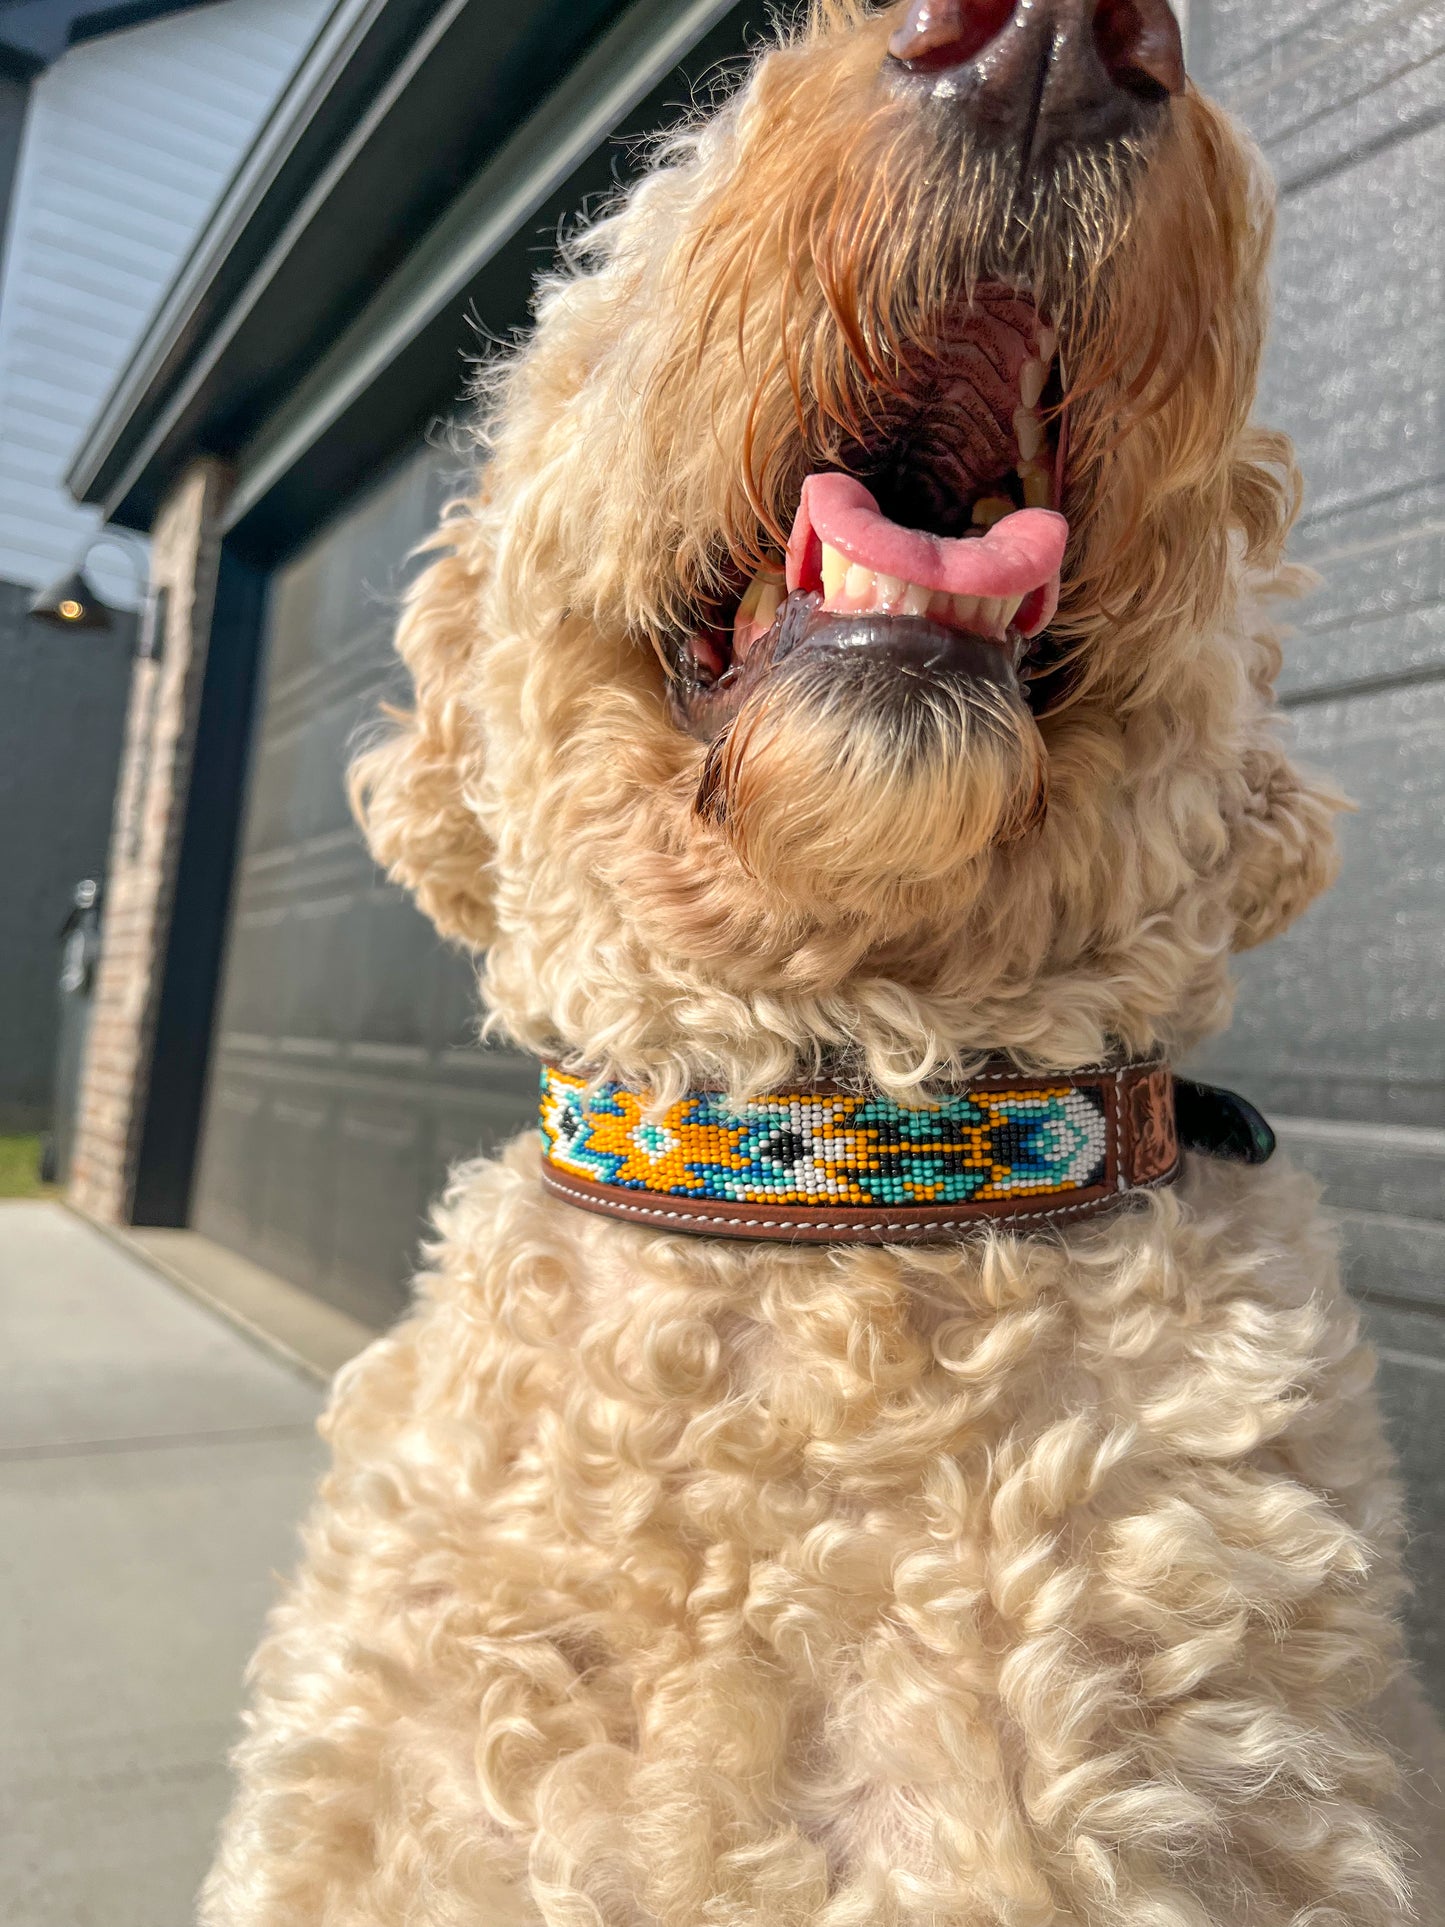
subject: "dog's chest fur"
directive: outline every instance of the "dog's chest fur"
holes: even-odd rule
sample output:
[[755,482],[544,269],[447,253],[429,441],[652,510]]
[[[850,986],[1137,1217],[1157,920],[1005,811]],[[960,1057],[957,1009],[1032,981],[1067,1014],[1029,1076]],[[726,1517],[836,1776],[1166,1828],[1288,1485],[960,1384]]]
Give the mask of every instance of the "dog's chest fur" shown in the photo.
[[[328,1426],[337,1456],[303,1578],[259,1659],[261,1687],[284,1697],[248,1762],[283,1833],[292,1787],[292,1849],[266,1863],[296,1908],[256,1919],[536,1922],[538,1882],[588,1894],[605,1924],[1168,1921],[1274,1927],[1320,1888],[1324,1859],[1348,1839],[1358,1867],[1388,1857],[1368,1812],[1390,1771],[1345,1722],[1389,1666],[1393,1509],[1355,1324],[1298,1177],[1194,1164],[1183,1187],[1086,1231],[912,1253],[798,1251],[657,1238],[538,1199],[531,1145],[459,1179],[421,1311],[345,1374]],[[1362,1886],[1350,1920],[1396,1918]]]

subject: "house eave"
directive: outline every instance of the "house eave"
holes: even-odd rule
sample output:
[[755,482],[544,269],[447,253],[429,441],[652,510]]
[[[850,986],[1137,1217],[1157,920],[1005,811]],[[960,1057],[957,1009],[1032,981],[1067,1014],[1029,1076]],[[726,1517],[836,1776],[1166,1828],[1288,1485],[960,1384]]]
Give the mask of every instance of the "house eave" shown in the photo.
[[81,445],[66,478],[72,493],[124,527],[148,529],[172,479],[196,455],[218,456],[236,469],[232,536],[257,561],[272,560],[429,419],[456,407],[476,338],[467,314],[504,334],[525,320],[541,235],[617,185],[619,138],[644,134],[677,117],[702,73],[740,54],[765,15],[758,0],[341,0],[251,148]]
[[[199,453],[235,461],[259,443],[278,411],[295,423],[292,395],[315,388],[314,374],[344,335],[356,346],[356,316],[369,315],[387,332],[384,354],[363,354],[379,382],[397,360],[408,363],[412,411],[458,395],[468,339],[460,277],[426,248],[457,201],[467,201],[497,245],[531,214],[544,215],[546,192],[578,157],[577,127],[603,148],[621,116],[733,3],[728,0],[481,0],[342,0],[234,177],[72,462],[66,481],[73,494],[124,526],[147,528],[173,474]],[[429,364],[421,368],[396,320],[404,307],[420,330],[450,293],[458,298]],[[493,223],[472,190],[488,177],[509,197],[512,225]],[[436,286],[423,291],[414,259],[420,256]],[[607,185],[614,156],[607,151],[603,179],[589,180],[588,192]],[[461,238],[469,273],[484,266]]]
[[214,353],[233,308],[253,309],[266,288],[266,266],[294,211],[332,163],[406,49],[440,10],[445,0],[339,0],[248,150],[74,454],[64,480],[73,496],[127,526],[147,527],[154,510],[157,484],[148,457],[161,443],[188,375]]

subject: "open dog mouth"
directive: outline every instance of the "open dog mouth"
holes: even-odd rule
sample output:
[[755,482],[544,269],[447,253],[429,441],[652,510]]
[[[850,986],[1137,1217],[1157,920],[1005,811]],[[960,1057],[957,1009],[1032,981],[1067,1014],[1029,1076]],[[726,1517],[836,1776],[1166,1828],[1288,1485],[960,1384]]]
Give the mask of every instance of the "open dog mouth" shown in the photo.
[[1044,638],[1057,608],[1068,525],[1060,510],[1066,452],[1059,342],[1023,290],[993,284],[979,289],[962,318],[878,405],[878,429],[838,467],[806,476],[785,553],[709,611],[689,641],[678,698],[683,718],[695,732],[710,737],[730,720],[745,696],[799,647],[859,650],[902,671],[1028,677],[1045,660]]

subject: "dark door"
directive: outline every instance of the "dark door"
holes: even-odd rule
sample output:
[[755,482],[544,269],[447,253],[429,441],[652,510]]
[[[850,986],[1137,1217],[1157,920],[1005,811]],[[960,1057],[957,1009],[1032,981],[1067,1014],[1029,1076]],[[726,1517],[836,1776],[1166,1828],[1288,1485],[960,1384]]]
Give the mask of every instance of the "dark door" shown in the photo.
[[343,512],[274,578],[244,822],[200,1152],[193,1224],[199,1230],[375,1325],[389,1322],[403,1304],[427,1210],[453,1160],[491,1148],[535,1116],[535,1069],[530,1060],[476,1043],[478,1004],[471,961],[441,943],[402,892],[386,884],[367,855],[347,811],[342,776],[358,732],[372,726],[382,697],[401,692],[390,636],[408,553],[433,524],[455,469],[424,450]]

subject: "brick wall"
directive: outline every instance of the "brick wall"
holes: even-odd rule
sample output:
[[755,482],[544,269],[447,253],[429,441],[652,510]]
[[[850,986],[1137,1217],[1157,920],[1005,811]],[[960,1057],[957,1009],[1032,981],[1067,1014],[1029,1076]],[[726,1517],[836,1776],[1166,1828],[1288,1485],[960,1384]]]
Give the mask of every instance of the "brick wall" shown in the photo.
[[152,533],[152,588],[158,599],[159,655],[134,665],[111,834],[102,941],[69,1191],[76,1205],[109,1222],[128,1220],[150,1067],[150,1056],[190,774],[191,758],[213,608],[220,536],[218,519],[229,482],[224,466],[208,460],[195,463],[178,479],[158,514]]

